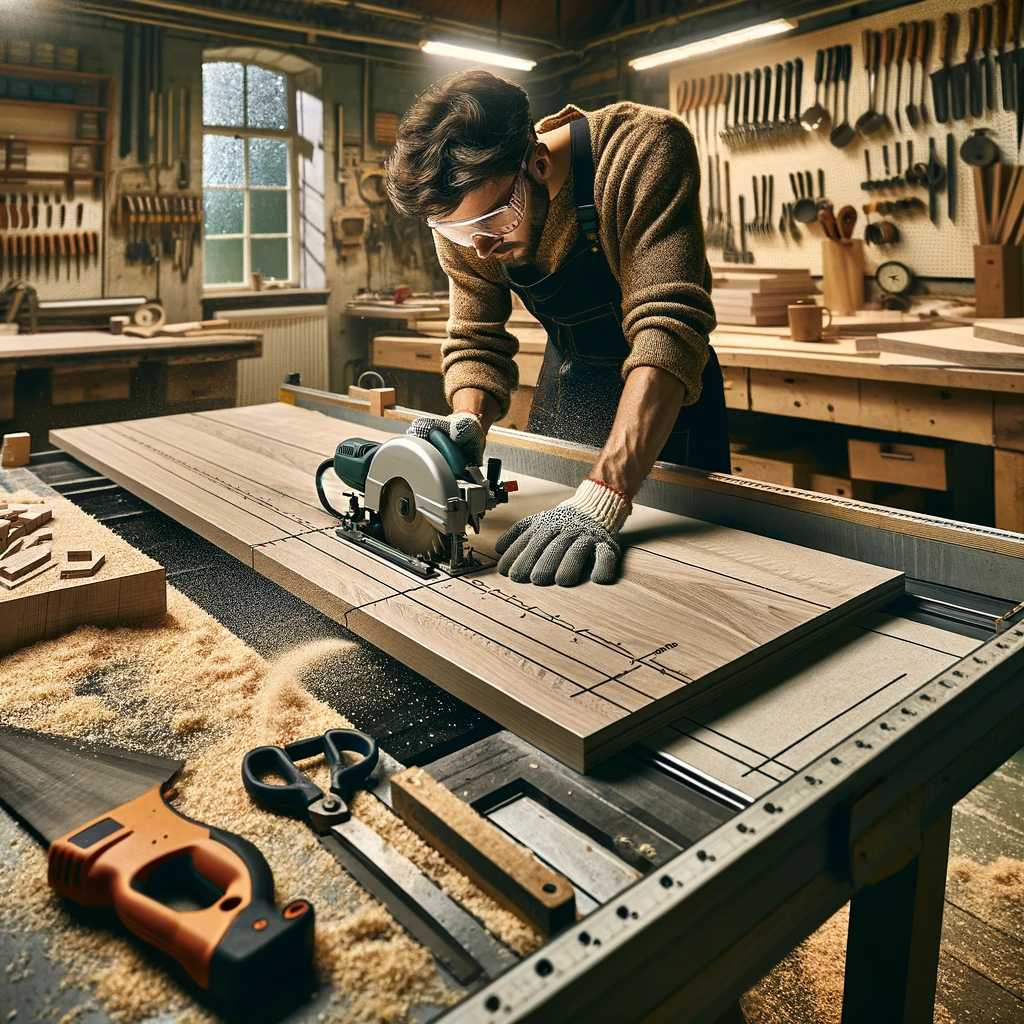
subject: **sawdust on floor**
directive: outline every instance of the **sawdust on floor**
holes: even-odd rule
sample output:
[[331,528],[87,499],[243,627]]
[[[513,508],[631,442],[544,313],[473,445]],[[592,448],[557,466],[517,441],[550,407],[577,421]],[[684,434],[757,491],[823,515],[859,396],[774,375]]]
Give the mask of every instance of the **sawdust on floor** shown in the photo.
[[[168,587],[168,614],[152,625],[109,628],[83,627],[64,637],[34,645],[0,659],[0,722],[185,759],[175,805],[188,816],[245,836],[259,847],[272,867],[279,904],[301,895],[311,899],[317,911],[316,963],[320,979],[331,982],[336,990],[328,1020],[403,1021],[418,1004],[446,1005],[459,997],[439,976],[430,953],[411,939],[380,906],[346,875],[303,823],[266,812],[253,805],[241,785],[239,767],[245,751],[256,745],[286,742],[350,723],[303,688],[302,677],[313,665],[357,649],[339,640],[318,641],[290,651],[270,664],[181,594]],[[189,1023],[213,1019],[193,1003],[172,976],[153,964],[128,935],[80,921],[80,913],[56,897],[46,885],[45,853],[27,838],[18,844],[13,864],[0,862],[0,920],[6,928],[42,933],[50,957],[63,963],[75,982],[93,991],[111,1015],[126,1022],[166,1011]],[[448,892],[465,903],[493,933],[519,952],[529,952],[542,938],[494,902],[435,853],[375,798],[363,793],[353,803],[353,812],[392,842]],[[327,775],[321,767],[313,776],[323,783]]]
[[[104,563],[92,577],[61,579],[59,569],[53,569],[10,590],[0,588],[0,604],[30,595],[56,589],[65,589],[119,576],[157,570],[161,565],[133,547],[61,495],[57,494],[38,495],[26,488],[0,497],[9,504],[40,503],[52,508],[52,519],[38,529],[53,532],[53,540],[45,542],[51,549],[51,560],[59,565],[65,563],[68,549],[85,548],[106,556]],[[25,544],[33,539],[35,531],[25,536]]]
[[[849,908],[848,903],[786,958],[740,1001],[747,1024],[840,1024],[842,1003]],[[1024,940],[1024,862],[1004,857],[987,866],[962,858],[950,859],[947,875],[947,897],[959,906],[969,910],[985,921]],[[934,1024],[958,1024],[956,1018],[940,997],[935,1004]],[[955,993],[957,985],[955,976],[947,976],[940,958],[938,989]]]

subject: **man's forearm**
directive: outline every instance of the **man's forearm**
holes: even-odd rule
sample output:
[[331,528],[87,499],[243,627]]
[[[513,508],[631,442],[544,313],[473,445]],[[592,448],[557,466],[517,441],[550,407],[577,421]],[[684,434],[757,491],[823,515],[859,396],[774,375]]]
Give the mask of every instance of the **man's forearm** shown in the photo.
[[594,466],[591,475],[633,498],[648,475],[670,435],[686,394],[685,385],[673,374],[660,368],[641,366],[632,370],[627,377],[610,434]]
[[500,406],[496,399],[488,392],[474,388],[463,388],[452,394],[452,406],[453,412],[470,412],[475,414],[479,417],[485,436],[500,414]]

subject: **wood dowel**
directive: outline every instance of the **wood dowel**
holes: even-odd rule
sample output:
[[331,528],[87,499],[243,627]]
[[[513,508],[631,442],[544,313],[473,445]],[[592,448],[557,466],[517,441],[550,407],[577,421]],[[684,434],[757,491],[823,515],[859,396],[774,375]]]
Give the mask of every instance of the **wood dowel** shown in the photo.
[[989,211],[988,220],[989,242],[994,236],[993,225],[997,224],[1001,203],[1003,176],[1003,165],[998,162],[993,166],[991,192],[989,198]]
[[1022,168],[1017,166],[1012,169],[1010,189],[1008,189],[1007,202],[1004,207],[1004,215],[1000,225],[997,237],[1001,244],[1008,244],[1015,231],[1022,212],[1024,208],[1024,177],[1021,173]]
[[989,228],[987,214],[987,205],[985,191],[985,181],[983,168],[975,166],[973,172],[976,207],[978,222],[979,241],[981,245],[990,244]]

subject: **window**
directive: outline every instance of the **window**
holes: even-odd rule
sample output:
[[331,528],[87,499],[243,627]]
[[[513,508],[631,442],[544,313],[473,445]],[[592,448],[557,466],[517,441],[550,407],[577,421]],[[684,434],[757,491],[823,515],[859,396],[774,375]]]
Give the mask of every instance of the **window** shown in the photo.
[[203,165],[205,214],[204,281],[207,286],[249,286],[251,273],[259,273],[268,279],[287,282],[296,280],[295,230],[295,93],[286,76],[258,65],[218,60],[203,64]]

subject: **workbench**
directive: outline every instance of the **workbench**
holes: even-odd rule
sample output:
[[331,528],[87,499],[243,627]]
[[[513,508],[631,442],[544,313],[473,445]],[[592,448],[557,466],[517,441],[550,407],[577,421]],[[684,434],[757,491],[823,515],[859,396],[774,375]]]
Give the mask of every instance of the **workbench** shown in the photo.
[[72,331],[0,337],[0,427],[2,431],[29,430],[37,442],[45,439],[47,429],[58,424],[67,426],[160,411],[219,408],[235,405],[238,360],[262,355],[262,336],[208,333],[200,337],[155,337],[151,339],[114,335],[101,331]]
[[[850,1024],[931,1020],[952,805],[1024,744],[1023,537],[1008,533],[750,481],[658,464],[637,499],[648,506],[906,571],[906,595],[788,663],[745,682],[581,777],[506,732],[460,744],[431,764],[430,772],[528,845],[550,841],[551,832],[524,815],[509,821],[509,791],[553,812],[559,827],[614,854],[634,874],[599,898],[579,901],[587,916],[448,1012],[450,1021],[527,1021],[592,1020],[725,1021],[737,998],[831,914],[852,899],[843,1019]],[[486,454],[502,459],[506,469],[572,486],[589,470],[595,450],[496,428]],[[124,468],[106,468],[71,434],[61,445],[217,544],[228,545],[228,533],[193,503],[186,509],[167,489]],[[285,405],[339,419],[338,439],[359,425],[399,435],[416,411],[396,408],[374,417],[343,397],[285,385]],[[292,448],[291,466],[323,458],[300,429],[265,438],[257,431],[239,442],[239,457],[251,445]],[[321,532],[307,489],[273,497],[272,507],[291,511],[297,540]],[[262,574],[268,564],[255,547],[226,547]],[[586,881],[551,847],[545,858],[586,890]],[[297,577],[282,584],[308,600],[313,590]],[[256,498],[265,485],[255,477],[246,485]],[[607,815],[632,831],[608,830]]]
[[827,339],[820,343],[794,343],[785,328],[776,329],[777,337],[723,326],[710,337],[722,367],[727,407],[732,409],[980,445],[994,449],[995,525],[1005,530],[1024,531],[1024,375],[1018,372],[928,365],[911,359],[858,356],[852,339]]

